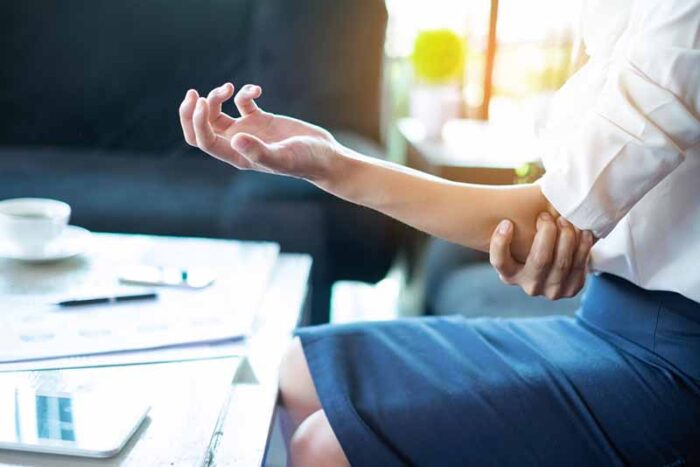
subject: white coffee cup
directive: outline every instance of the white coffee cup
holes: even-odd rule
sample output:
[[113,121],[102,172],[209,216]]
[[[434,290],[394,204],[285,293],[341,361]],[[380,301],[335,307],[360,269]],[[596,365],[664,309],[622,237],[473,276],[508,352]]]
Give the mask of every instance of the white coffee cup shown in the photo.
[[71,209],[68,204],[56,200],[40,198],[18,198],[0,201],[0,239],[10,243],[20,252],[24,254],[41,254],[55,240],[61,236],[69,222]]

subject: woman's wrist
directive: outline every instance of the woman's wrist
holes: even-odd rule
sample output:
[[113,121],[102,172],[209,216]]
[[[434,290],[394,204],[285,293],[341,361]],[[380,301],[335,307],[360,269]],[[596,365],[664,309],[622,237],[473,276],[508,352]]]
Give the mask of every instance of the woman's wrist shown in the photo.
[[363,157],[350,149],[336,142],[330,150],[328,156],[324,158],[325,162],[321,177],[312,182],[324,190],[334,195],[351,202],[361,204],[358,194],[363,192],[361,177],[361,173],[366,162]]
[[[397,205],[404,205],[411,202],[412,195],[430,186],[417,187],[416,183],[432,177],[383,160],[363,155],[351,149],[338,144],[333,154],[328,160],[330,161],[324,180],[316,183],[319,187],[344,200],[392,215],[391,210]],[[424,192],[421,198],[425,198],[428,194]]]

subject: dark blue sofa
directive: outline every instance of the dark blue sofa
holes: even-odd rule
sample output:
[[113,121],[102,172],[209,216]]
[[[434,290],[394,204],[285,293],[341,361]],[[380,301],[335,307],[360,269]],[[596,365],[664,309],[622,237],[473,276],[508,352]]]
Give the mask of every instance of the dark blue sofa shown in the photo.
[[0,198],[32,196],[60,198],[74,207],[74,223],[96,230],[279,241],[285,251],[306,252],[314,255],[312,322],[326,321],[331,283],[340,279],[377,280],[385,274],[395,252],[399,230],[392,221],[366,209],[336,201],[305,182],[234,170],[185,145],[177,117],[178,104],[190,86],[205,92],[225,81],[262,84],[265,92],[259,103],[268,110],[303,118],[331,129],[340,139],[362,151],[381,157],[379,103],[381,67],[386,15],[383,0],[0,0]]

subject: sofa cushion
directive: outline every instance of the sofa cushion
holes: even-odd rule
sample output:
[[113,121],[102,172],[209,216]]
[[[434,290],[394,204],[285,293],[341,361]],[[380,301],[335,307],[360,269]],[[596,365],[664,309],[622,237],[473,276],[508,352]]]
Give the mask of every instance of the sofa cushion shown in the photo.
[[343,128],[379,142],[380,136],[380,89],[384,39],[387,14],[383,0],[347,0],[343,1],[313,0],[294,1],[286,0],[256,0],[251,41],[250,69],[251,80],[262,85],[265,90],[260,102],[271,111],[309,120],[328,128]]
[[0,0],[0,56],[4,57],[0,71],[0,104],[3,110],[3,123],[0,127],[0,143],[7,145],[45,145],[135,151],[142,156],[165,155],[184,148],[177,116],[178,105],[189,87],[208,90],[226,80],[243,81],[247,75],[246,66],[253,0],[60,0]]
[[0,104],[3,110],[0,145],[32,145],[110,149],[152,157],[166,157],[174,152],[195,153],[183,144],[176,111],[187,89],[193,87],[205,93],[225,81],[260,83],[265,89],[261,103],[271,111],[292,115],[331,128],[343,128],[379,141],[380,80],[386,11],[382,0],[327,1],[323,0],[63,0],[0,0],[0,55],[4,60],[0,72]]
[[192,158],[177,157],[157,159],[122,153],[97,154],[93,151],[59,150],[54,149],[0,148],[0,182],[3,197],[50,197],[68,202],[73,208],[73,222],[94,230],[206,236],[217,236],[221,218],[225,209],[224,198],[236,174],[227,166],[208,157]]

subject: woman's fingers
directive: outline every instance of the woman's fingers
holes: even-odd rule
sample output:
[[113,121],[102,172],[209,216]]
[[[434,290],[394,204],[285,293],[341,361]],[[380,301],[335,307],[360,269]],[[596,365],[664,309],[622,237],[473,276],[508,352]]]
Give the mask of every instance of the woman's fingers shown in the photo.
[[583,231],[581,234],[581,239],[577,248],[572,265],[572,270],[585,271],[587,265],[589,254],[594,242],[592,233],[589,231]]
[[589,231],[583,231],[580,236],[580,240],[573,259],[572,267],[563,292],[563,296],[568,297],[573,297],[582,289],[585,284],[585,280],[587,272],[587,266],[591,249],[594,243],[593,234]]
[[193,124],[193,115],[198,98],[198,94],[196,90],[190,89],[187,92],[179,108],[180,121],[184,137],[187,143],[193,146],[197,145]]
[[594,241],[590,232],[580,232],[570,223],[561,217],[555,224],[554,218],[548,213],[541,213],[537,220],[537,230],[530,253],[524,265],[517,262],[512,256],[510,249],[513,233],[512,222],[502,221],[492,235],[489,252],[491,265],[499,272],[502,282],[519,285],[529,296],[543,295],[552,300],[576,295],[585,283],[589,253]]
[[260,97],[262,93],[262,90],[260,86],[247,84],[239,91],[234,100],[237,108],[242,116],[245,116],[257,112],[259,109],[254,100]]
[[208,153],[213,147],[216,141],[216,135],[211,126],[209,118],[210,113],[208,103],[205,98],[198,98],[193,116],[193,124],[197,146]]
[[211,90],[207,96],[207,100],[209,104],[210,113],[210,117],[213,121],[221,112],[222,104],[233,96],[234,91],[234,87],[232,83],[226,83]]
[[546,283],[544,295],[551,300],[556,300],[562,297],[564,293],[564,289],[570,274],[574,257],[577,247],[577,235],[573,226],[561,216],[558,221],[559,232],[554,259]]
[[229,141],[215,133],[211,125],[209,117],[210,113],[207,99],[203,98],[199,98],[196,103],[194,113],[192,118],[196,144],[203,151],[212,156],[230,163],[238,168],[250,168],[251,166],[249,162],[230,147]]
[[528,279],[526,283],[521,283],[523,290],[529,295],[533,296],[543,294],[545,282],[548,276],[554,256],[554,252],[557,239],[557,228],[551,215],[547,213],[542,213],[538,216],[537,223],[537,232],[535,237],[529,254],[527,258],[523,273]]
[[209,117],[210,121],[215,128],[221,128],[226,127],[235,122],[235,120],[222,112],[222,104],[233,96],[234,92],[234,87],[232,83],[226,83],[212,90],[211,90],[207,97],[210,112]]
[[508,284],[513,284],[514,277],[520,268],[520,265],[512,256],[510,248],[513,235],[513,226],[511,221],[507,220],[503,220],[497,226],[491,238],[489,250],[489,256],[491,265],[496,269],[502,281]]

